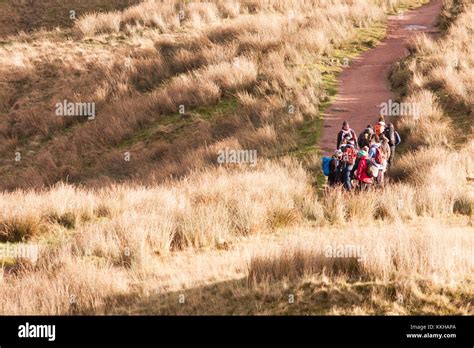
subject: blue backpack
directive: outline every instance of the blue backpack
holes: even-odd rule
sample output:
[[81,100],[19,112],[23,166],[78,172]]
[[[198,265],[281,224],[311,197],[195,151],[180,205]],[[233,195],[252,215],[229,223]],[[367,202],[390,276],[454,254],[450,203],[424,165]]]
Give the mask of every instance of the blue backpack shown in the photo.
[[329,176],[330,172],[330,163],[332,158],[330,157],[322,157],[322,167],[323,173],[325,176]]

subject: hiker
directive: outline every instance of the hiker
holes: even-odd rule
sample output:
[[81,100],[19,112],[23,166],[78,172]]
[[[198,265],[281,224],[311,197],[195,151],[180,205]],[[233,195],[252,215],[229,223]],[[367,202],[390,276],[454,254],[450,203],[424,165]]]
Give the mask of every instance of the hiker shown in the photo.
[[[381,115],[378,122],[374,127],[374,131],[376,136],[379,138],[383,133],[385,129],[385,123],[383,115],[382,117]],[[380,139],[377,139],[377,140],[378,141]]]
[[385,170],[384,164],[386,160],[386,154],[384,150],[383,148],[382,150],[382,143],[377,143],[376,139],[372,139],[369,150],[368,156],[375,164],[378,168],[378,174],[374,175],[376,183],[382,185],[383,183],[383,174]]
[[347,134],[341,146],[342,156],[342,165],[341,163],[342,177],[343,185],[346,190],[351,191],[352,189],[352,182],[351,175],[356,159],[357,155],[354,144],[354,139],[353,141]]
[[368,146],[364,146],[364,147],[360,149],[361,150],[357,152],[357,155],[356,160],[351,173],[351,177],[354,179],[356,179],[356,174],[355,174],[357,170],[359,163],[359,162],[361,158],[361,154],[364,152],[368,154],[369,149]]
[[344,139],[348,136],[350,136],[350,140],[354,140],[354,146],[356,147],[358,146],[357,142],[357,138],[355,132],[350,127],[348,122],[344,120],[341,131],[338,133],[337,140],[337,146],[338,150],[340,148],[342,144]]
[[359,181],[359,190],[367,190],[373,183],[373,179],[368,173],[368,167],[370,162],[367,151],[367,146],[356,154],[358,158],[357,164],[357,168],[355,172],[355,178]]
[[374,130],[372,126],[370,125],[368,125],[360,134],[358,138],[358,144],[360,148],[362,148],[366,146],[369,146],[370,142],[370,140],[372,137],[374,133]]
[[329,186],[331,187],[336,186],[336,185],[341,183],[341,175],[342,177],[341,168],[341,163],[342,155],[343,155],[342,151],[338,149],[333,155],[329,164],[329,169],[330,171],[328,177]]
[[388,142],[390,147],[390,155],[388,159],[388,166],[390,166],[393,164],[395,156],[395,148],[401,143],[401,139],[399,133],[396,131],[393,123],[389,123],[387,128],[386,126],[383,134],[388,138]]
[[387,172],[388,166],[388,159],[390,158],[391,152],[391,151],[388,138],[384,135],[382,133],[381,138],[381,142],[379,148],[380,153],[381,151],[381,155],[380,159],[381,163],[379,163],[379,174],[377,178],[378,185],[379,184],[383,186],[384,184],[384,179],[386,170]]

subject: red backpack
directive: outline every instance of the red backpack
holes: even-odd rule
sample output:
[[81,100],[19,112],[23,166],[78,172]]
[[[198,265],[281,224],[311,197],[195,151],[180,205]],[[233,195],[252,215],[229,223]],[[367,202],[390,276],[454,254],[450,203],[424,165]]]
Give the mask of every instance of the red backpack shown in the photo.
[[343,155],[343,161],[351,165],[355,164],[356,158],[357,158],[357,154],[354,148],[354,147],[349,146],[345,148],[345,151]]
[[375,160],[377,164],[383,164],[385,160],[385,156],[383,152],[381,151],[379,147],[376,148]]

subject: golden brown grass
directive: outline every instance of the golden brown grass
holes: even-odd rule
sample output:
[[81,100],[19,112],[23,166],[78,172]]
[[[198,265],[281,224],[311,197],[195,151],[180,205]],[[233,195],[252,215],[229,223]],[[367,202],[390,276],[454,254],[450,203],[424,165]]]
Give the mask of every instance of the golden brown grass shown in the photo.
[[75,10],[76,19],[93,11],[104,12],[123,9],[127,7],[140,2],[140,0],[90,0],[86,1],[80,0],[67,0],[69,1],[57,0],[25,1],[6,0],[0,1],[0,37],[6,37],[23,32],[32,32],[40,30],[52,30],[58,27],[65,28],[70,28],[74,26],[75,22],[70,16],[70,11]]
[[[31,50],[31,40],[24,37],[14,44],[16,52],[3,48],[0,67],[11,88],[3,93],[12,98],[16,125],[3,120],[1,131],[11,136],[0,145],[15,150],[16,139],[28,139],[37,157],[17,180],[32,187],[62,179],[60,172],[76,179],[97,180],[103,187],[97,188],[60,183],[50,188],[18,190],[0,193],[0,239],[42,245],[39,259],[34,265],[2,267],[0,314],[473,314],[473,191],[469,178],[473,178],[474,142],[464,142],[452,152],[453,121],[446,121],[449,112],[420,67],[435,54],[451,54],[448,44],[466,36],[455,23],[445,41],[424,41],[406,95],[422,105],[423,114],[399,121],[408,151],[399,158],[391,174],[391,183],[382,189],[361,193],[347,193],[336,189],[318,197],[311,175],[296,159],[259,160],[256,167],[210,165],[220,148],[257,148],[262,152],[294,146],[294,138],[286,132],[314,115],[319,104],[321,76],[301,67],[315,56],[305,57],[306,49],[323,54],[343,44],[359,20],[373,21],[381,17],[386,5],[350,4],[336,0],[322,3],[313,12],[299,3],[273,2],[271,9],[254,1],[198,3],[188,7],[183,27],[164,11],[160,18],[152,0],[119,13],[85,17],[87,38],[60,47],[45,40],[36,42],[43,50]],[[70,74],[80,74],[82,83],[74,91],[83,97],[93,95],[103,116],[93,123],[72,120],[63,134],[62,119],[52,123],[38,118],[32,105],[41,102],[18,92],[35,90],[28,81],[34,76],[43,81],[51,95],[63,97]],[[140,183],[104,185],[110,173],[126,178],[137,172],[125,165],[113,165],[123,156],[123,141],[154,125],[161,142],[144,141],[132,154],[146,173],[159,166],[155,179]],[[214,115],[205,108],[199,121],[192,124],[193,133],[176,133],[195,117],[191,108],[207,106],[226,109]],[[461,74],[462,85],[456,90],[443,83],[443,91],[470,105],[468,94],[459,93],[469,86],[469,75]],[[328,257],[327,248],[354,247],[362,254]],[[118,45],[113,51],[100,45],[93,57],[82,54],[104,38]],[[303,35],[284,25],[289,14],[307,31]],[[191,107],[184,116],[166,115],[182,103]],[[61,63],[52,59],[53,50],[71,50]],[[226,97],[238,99],[238,112],[228,112]],[[120,44],[120,34],[139,45],[133,50]],[[287,103],[295,104],[297,113],[288,121]],[[333,44],[313,33],[325,29]],[[289,9],[304,9],[307,17],[289,13]],[[223,118],[215,129],[209,117]],[[97,88],[89,93],[90,79],[96,79]],[[149,158],[160,159],[156,167],[150,167]],[[167,144],[169,134],[181,135]],[[150,6],[144,13],[139,6]],[[78,172],[89,165],[89,172]],[[179,173],[179,179],[168,176]]]
[[[417,37],[411,45],[413,55],[403,62],[393,75],[396,80],[401,79],[403,85],[406,81],[406,87],[403,93],[407,94],[407,101],[420,103],[420,115],[405,118],[398,124],[401,129],[409,134],[410,142],[416,145],[445,146],[449,143],[460,144],[468,142],[472,139],[472,106],[474,102],[472,90],[474,75],[472,70],[474,51],[469,32],[473,30],[474,9],[472,4],[467,1],[453,3],[448,1],[445,7],[445,16],[449,16],[451,12],[458,12],[459,8],[465,9],[461,14],[457,14],[456,21],[449,26],[446,34],[448,38],[436,42],[424,36]],[[454,123],[454,127],[450,126],[450,122]]]
[[[453,218],[453,209],[465,195],[458,196],[448,186],[434,191],[431,186],[402,184],[386,186],[385,190],[359,194],[335,193],[318,198],[310,185],[311,179],[304,169],[293,161],[282,163],[261,163],[253,170],[230,170],[223,168],[195,173],[183,181],[155,187],[115,186],[94,191],[63,185],[42,192],[20,191],[2,195],[4,217],[37,219],[46,229],[27,241],[46,245],[35,268],[13,275],[4,275],[1,313],[36,313],[49,314],[72,313],[221,313],[293,313],[286,300],[275,298],[265,307],[254,309],[253,304],[276,283],[278,288],[290,280],[295,285],[308,278],[312,285],[324,280],[328,287],[339,286],[343,280],[349,284],[356,282],[391,284],[410,301],[400,305],[392,293],[378,293],[380,286],[365,285],[360,291],[374,291],[374,300],[357,302],[359,307],[342,308],[344,301],[323,310],[320,303],[311,309],[306,305],[296,310],[311,313],[374,313],[430,313],[429,304],[447,283],[454,295],[443,294],[442,301],[430,310],[451,313],[470,313],[467,301],[457,300],[463,305],[456,309],[449,303],[450,296],[470,296],[472,289],[468,280],[472,272],[472,216]],[[361,262],[353,257],[327,258],[324,253],[326,246],[359,246],[363,251]],[[213,300],[204,301],[191,290],[205,285],[203,292],[211,291],[215,282],[230,281],[216,286]],[[327,208],[338,194],[342,215],[336,225]],[[74,216],[74,228],[59,222],[50,216]],[[190,297],[186,306],[180,307],[172,302],[182,292]],[[231,290],[237,298],[244,297],[234,303],[224,294]],[[24,287],[29,289],[28,301],[24,299]],[[378,302],[389,301],[387,306],[379,306]],[[421,293],[412,292],[420,285]],[[164,296],[167,301],[156,304]],[[252,282],[249,287],[243,277]],[[20,212],[13,207],[23,206]]]
[[[473,245],[470,229],[461,220],[458,228],[451,223],[440,225],[439,220],[428,220],[415,224],[405,223],[388,226],[384,223],[373,225],[371,229],[347,228],[292,228],[273,234],[250,236],[238,243],[202,252],[184,251],[171,255],[154,256],[138,264],[131,253],[131,264],[123,253],[119,263],[96,255],[71,253],[75,248],[68,241],[42,257],[35,269],[15,276],[5,275],[2,288],[9,291],[2,292],[2,313],[85,314],[89,313],[102,314],[301,314],[396,314],[472,314],[472,307],[468,304],[473,292],[471,276],[473,271],[471,256]],[[325,256],[327,247],[358,246],[362,251],[362,258],[354,257],[332,258]],[[289,303],[289,295],[294,295],[295,303]],[[185,304],[178,303],[181,295],[185,297]],[[337,296],[322,296],[324,292]]]

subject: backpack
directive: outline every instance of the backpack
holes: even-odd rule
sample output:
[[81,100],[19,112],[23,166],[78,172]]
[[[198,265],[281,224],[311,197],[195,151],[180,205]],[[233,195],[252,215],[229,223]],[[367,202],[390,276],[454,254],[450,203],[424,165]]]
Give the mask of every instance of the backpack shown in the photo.
[[389,141],[389,145],[391,146],[395,146],[396,145],[396,141],[395,130],[393,126],[389,126],[389,127],[385,129],[384,133],[386,137],[387,137]]
[[325,176],[329,176],[330,172],[330,163],[332,158],[330,157],[323,157],[322,160],[322,167],[323,173]]
[[356,140],[354,131],[351,129],[347,130],[348,131],[344,130],[341,130],[341,143],[347,135],[349,135],[351,140]]
[[357,156],[357,154],[355,150],[352,146],[347,146],[343,154],[343,162],[348,163],[346,164],[352,165],[355,163]]
[[385,160],[385,156],[383,152],[384,151],[381,151],[380,147],[377,147],[376,149],[376,153],[374,158],[376,163],[379,164],[383,164]]
[[343,129],[344,130],[341,130],[342,139],[346,138],[345,137],[345,136],[350,135],[352,139],[353,135],[352,134],[352,129],[347,130],[347,131]]
[[375,178],[378,177],[379,172],[379,168],[372,160],[368,159],[367,158],[367,163],[366,172],[367,176],[371,178]]

